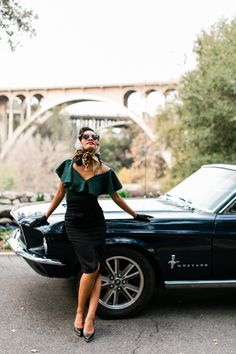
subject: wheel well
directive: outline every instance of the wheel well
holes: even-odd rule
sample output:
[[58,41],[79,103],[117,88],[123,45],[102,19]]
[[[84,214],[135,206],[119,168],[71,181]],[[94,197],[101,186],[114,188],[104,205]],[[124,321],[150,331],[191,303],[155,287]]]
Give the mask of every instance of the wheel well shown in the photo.
[[128,248],[132,250],[132,249],[141,253],[147,258],[152,267],[154,273],[155,281],[155,285],[160,288],[163,288],[164,286],[164,281],[159,264],[158,262],[152,254],[146,250],[142,248],[142,249],[136,246],[132,246],[125,244],[118,244],[114,245],[107,245],[106,247],[110,249],[113,248],[113,249],[116,248],[123,246],[125,246],[126,250]]

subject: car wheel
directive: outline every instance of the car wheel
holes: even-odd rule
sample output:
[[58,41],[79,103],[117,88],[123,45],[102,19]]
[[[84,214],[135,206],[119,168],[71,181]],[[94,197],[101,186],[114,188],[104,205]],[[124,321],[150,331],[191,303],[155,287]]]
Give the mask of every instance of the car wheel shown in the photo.
[[98,315],[104,318],[123,318],[135,315],[142,310],[152,297],[155,282],[153,269],[146,256],[135,250],[123,247],[115,247],[107,250],[106,269],[102,274],[102,286],[98,309]]

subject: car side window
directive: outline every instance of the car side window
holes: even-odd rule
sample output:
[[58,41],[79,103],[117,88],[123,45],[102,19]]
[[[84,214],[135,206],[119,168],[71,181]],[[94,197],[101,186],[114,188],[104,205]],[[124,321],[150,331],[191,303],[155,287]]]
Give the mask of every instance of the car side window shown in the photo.
[[234,203],[227,208],[224,213],[225,214],[236,214],[236,201],[234,201]]

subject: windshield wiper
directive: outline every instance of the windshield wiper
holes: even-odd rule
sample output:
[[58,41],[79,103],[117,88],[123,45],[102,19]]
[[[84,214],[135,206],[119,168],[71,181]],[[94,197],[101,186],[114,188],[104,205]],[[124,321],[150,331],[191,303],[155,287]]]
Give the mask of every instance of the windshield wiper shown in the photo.
[[181,197],[177,197],[178,199],[184,202],[184,206],[191,210],[194,210],[195,209],[192,204],[192,201],[186,199]]
[[[165,193],[164,196],[168,197],[165,199],[170,200],[171,200],[171,201],[179,206],[187,208],[191,210],[192,210],[196,209],[194,208],[191,201],[181,197],[174,196],[168,193]],[[181,201],[181,203],[178,202]],[[184,202],[184,206],[183,204]]]

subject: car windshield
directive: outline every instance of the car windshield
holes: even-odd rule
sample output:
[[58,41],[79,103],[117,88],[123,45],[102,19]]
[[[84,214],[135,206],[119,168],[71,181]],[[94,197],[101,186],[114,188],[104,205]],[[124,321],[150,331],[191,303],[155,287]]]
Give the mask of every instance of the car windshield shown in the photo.
[[187,206],[203,210],[213,211],[236,189],[236,171],[224,168],[210,167],[203,167],[196,172],[172,189],[166,194],[167,197],[174,199],[181,204],[182,202]]

